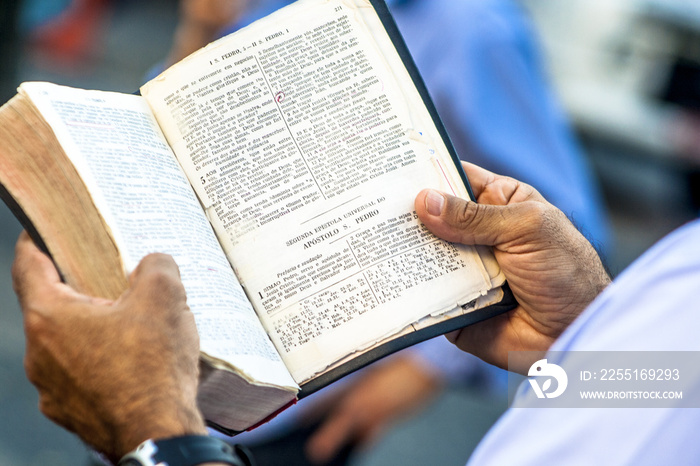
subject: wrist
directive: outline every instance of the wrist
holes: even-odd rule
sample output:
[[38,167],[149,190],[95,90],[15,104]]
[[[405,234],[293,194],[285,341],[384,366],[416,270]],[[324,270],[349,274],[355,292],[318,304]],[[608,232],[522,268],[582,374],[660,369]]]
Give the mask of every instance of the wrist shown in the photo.
[[159,409],[155,404],[136,411],[138,415],[127,416],[125,420],[119,423],[116,427],[117,434],[114,438],[114,452],[105,452],[110,458],[114,462],[147,440],[157,441],[164,439],[190,435],[207,435],[207,430],[203,418],[195,405],[184,405],[177,408],[170,406]]
[[253,462],[252,458],[243,447],[229,445],[222,440],[206,435],[188,435],[172,437],[158,440],[149,439],[140,444],[137,448],[123,456],[117,466],[198,466],[202,465],[213,466],[225,465],[234,466],[251,466]]

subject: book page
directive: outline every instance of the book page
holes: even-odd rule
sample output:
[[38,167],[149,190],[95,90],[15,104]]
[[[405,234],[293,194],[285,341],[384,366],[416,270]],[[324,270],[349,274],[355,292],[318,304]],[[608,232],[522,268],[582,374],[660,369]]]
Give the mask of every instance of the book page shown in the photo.
[[504,280],[491,260],[486,267],[477,249],[440,242],[419,222],[412,206],[416,193],[429,186],[467,198],[466,188],[401,62],[394,50],[368,1],[356,0],[300,0],[263,20],[209,46],[176,65],[141,89],[190,179],[227,254],[267,330],[295,379],[300,383],[351,353],[372,345],[427,316],[451,311],[480,297]]
[[84,181],[106,222],[112,229],[112,234],[122,255],[127,274],[134,269],[142,257],[154,251],[172,255],[178,264],[190,307],[195,317],[203,352],[238,368],[248,379],[257,379],[265,383],[291,387],[295,385],[268,339],[218,243],[196,197],[143,99],[139,96],[74,89],[43,83],[24,83],[19,91],[29,96],[50,125]]

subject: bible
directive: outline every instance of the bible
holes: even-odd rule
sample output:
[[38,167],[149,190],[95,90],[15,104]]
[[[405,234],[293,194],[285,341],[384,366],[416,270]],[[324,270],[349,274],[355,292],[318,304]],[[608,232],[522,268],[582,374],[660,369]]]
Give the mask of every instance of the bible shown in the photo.
[[23,83],[14,97],[0,109],[0,179],[4,199],[38,244],[52,257],[64,280],[82,293],[114,299],[126,289],[128,273],[150,252],[168,253],[176,259],[200,336],[202,371],[197,401],[209,425],[230,434],[250,428],[292,403],[372,361],[417,342],[483,320],[513,307],[513,298],[489,248],[451,244],[434,237],[418,220],[412,203],[419,190],[430,187],[468,198],[472,195],[457,156],[385,4],[379,0],[300,0],[192,54],[144,85],[138,95],[78,89],[38,82]]

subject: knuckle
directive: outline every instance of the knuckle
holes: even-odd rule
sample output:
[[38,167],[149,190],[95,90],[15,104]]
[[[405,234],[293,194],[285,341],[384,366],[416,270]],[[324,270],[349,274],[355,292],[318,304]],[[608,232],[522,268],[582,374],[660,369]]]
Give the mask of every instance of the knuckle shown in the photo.
[[39,379],[39,370],[36,364],[34,359],[27,355],[26,355],[23,362],[25,371],[27,378],[33,385],[37,386]]
[[537,202],[524,202],[520,204],[520,213],[524,223],[532,225],[543,225],[551,215],[552,207],[546,204]]
[[171,256],[167,254],[155,252],[156,253],[151,253],[145,256],[143,259],[144,262],[150,262],[154,264],[159,264],[163,265],[167,264],[170,265],[174,262]]
[[49,419],[55,423],[62,425],[67,429],[72,430],[72,425],[64,420],[60,413],[57,405],[49,395],[43,392],[40,392],[39,407],[40,412]]
[[27,334],[27,338],[37,338],[44,334],[48,326],[46,317],[39,311],[33,308],[24,309],[24,323],[25,333]]
[[37,387],[41,386],[43,372],[42,368],[46,358],[44,353],[50,341],[50,337],[49,333],[52,327],[42,315],[38,313],[25,314],[24,324],[26,339],[26,348],[23,363],[28,380]]
[[39,408],[40,412],[48,418],[53,420],[54,414],[51,408],[51,404],[43,393],[40,394],[39,403]]
[[25,292],[24,291],[25,287],[24,282],[25,284],[25,269],[19,266],[17,261],[15,260],[12,265],[11,269],[12,285],[14,291],[18,297],[20,302],[24,300],[25,296]]
[[547,203],[543,196],[533,187],[527,184],[523,183],[519,183],[519,187],[518,188],[523,199],[523,201],[535,201],[540,203],[547,204]]
[[140,308],[151,314],[155,313],[162,316],[169,315],[174,318],[178,313],[172,312],[186,305],[186,295],[184,287],[181,281],[171,273],[166,270],[156,268],[150,270],[142,276],[139,286],[140,291],[136,291],[135,298],[144,302],[144,306]]
[[163,293],[177,295],[185,292],[181,282],[178,268],[172,257],[166,254],[158,253],[152,253],[143,258],[137,271],[139,282],[144,289],[157,294]]
[[485,241],[484,235],[489,234],[493,229],[494,222],[498,221],[489,210],[492,206],[469,201],[463,201],[459,204],[455,203],[455,208],[452,212],[452,218],[448,219],[448,223],[452,230],[449,235],[444,237],[444,239],[465,244],[473,244]]
[[551,240],[558,238],[562,230],[568,222],[566,215],[558,209],[549,203],[537,202],[527,202],[523,204],[523,223],[530,231],[535,233],[544,239],[547,238]]
[[143,282],[147,289],[167,293],[171,293],[175,292],[181,287],[180,283],[172,274],[165,270],[158,268],[149,270],[143,277]]

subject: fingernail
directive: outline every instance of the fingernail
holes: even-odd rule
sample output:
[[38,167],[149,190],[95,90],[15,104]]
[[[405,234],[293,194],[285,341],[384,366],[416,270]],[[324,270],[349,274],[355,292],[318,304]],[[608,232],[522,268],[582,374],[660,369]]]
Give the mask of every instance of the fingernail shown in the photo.
[[445,204],[445,199],[443,195],[437,191],[429,190],[426,196],[425,202],[427,211],[431,215],[435,216],[439,216],[442,212],[443,208]]

